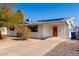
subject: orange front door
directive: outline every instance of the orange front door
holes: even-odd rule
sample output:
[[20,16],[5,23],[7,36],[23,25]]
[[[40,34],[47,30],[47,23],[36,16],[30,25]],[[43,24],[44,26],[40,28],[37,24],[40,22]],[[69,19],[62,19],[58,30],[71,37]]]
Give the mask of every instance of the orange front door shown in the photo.
[[53,29],[53,36],[57,37],[58,35],[58,30],[57,26],[54,26]]

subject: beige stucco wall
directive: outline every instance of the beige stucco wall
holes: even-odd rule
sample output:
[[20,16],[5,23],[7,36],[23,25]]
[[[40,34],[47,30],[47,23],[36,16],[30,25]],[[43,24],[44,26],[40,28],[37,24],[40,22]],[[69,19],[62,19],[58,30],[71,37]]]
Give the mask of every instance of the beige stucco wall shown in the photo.
[[8,31],[8,36],[17,36],[17,32],[16,31],[12,31],[8,29],[7,33]]
[[48,24],[44,24],[43,29],[43,37],[48,37],[53,36],[53,26],[57,26],[58,28],[58,37],[65,38],[69,38],[69,25],[67,23],[63,22],[64,23],[58,23]]
[[15,31],[9,31],[11,30],[6,27],[1,27],[0,30],[1,30],[1,34],[4,35],[12,36],[16,36],[17,32]]
[[52,28],[50,24],[43,24],[43,38],[52,36]]
[[38,25],[38,32],[32,32],[32,38],[43,38],[43,24],[39,24],[41,25]]
[[52,36],[52,31],[51,33],[52,29],[53,28],[49,25],[51,24],[39,24],[38,27],[38,32],[32,32],[32,38],[45,38],[51,36]]
[[69,32],[68,25],[65,23],[54,23],[50,24],[44,24],[43,27],[43,38],[46,37],[54,36],[53,35],[53,26],[57,26],[58,28],[58,37],[67,38],[69,38]]
[[[43,24],[39,24],[38,27],[38,32],[32,32],[32,38],[44,38],[53,36],[53,26],[57,26],[58,28],[58,37],[66,38],[70,38],[69,34],[70,35],[71,35],[70,26],[71,25],[69,25],[65,22],[61,23],[55,23]],[[1,34],[4,35],[16,36],[16,32],[15,31],[11,31],[8,29],[6,28],[8,27],[2,27],[1,30]]]
[[[66,21],[68,25],[69,31],[69,36],[71,39],[71,32],[74,32],[74,18],[70,19]],[[73,25],[73,26],[72,27],[72,25]]]
[[1,32],[2,35],[7,35],[8,34],[7,31],[7,27],[2,27],[0,28]]
[[62,23],[59,27],[59,37],[66,38],[68,39],[69,37],[69,25],[65,23],[63,25]]
[[57,26],[58,28],[58,37],[65,38],[69,38],[69,25],[65,22],[61,23],[56,23],[44,24],[39,24],[38,27],[38,32],[32,32],[32,38],[44,38],[53,36],[53,26]]

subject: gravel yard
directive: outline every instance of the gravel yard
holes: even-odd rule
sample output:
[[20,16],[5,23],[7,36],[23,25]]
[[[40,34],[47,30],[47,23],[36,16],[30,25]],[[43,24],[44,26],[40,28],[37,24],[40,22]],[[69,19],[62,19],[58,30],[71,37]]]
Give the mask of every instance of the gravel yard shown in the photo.
[[79,56],[79,41],[77,40],[67,40],[61,43],[49,52],[44,56]]

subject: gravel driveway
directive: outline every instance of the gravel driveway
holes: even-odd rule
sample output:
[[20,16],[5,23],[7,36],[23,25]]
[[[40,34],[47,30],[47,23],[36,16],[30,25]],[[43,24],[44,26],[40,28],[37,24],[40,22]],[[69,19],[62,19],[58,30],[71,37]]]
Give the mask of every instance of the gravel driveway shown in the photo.
[[44,56],[79,56],[79,41],[77,40],[67,40],[61,43],[49,52]]

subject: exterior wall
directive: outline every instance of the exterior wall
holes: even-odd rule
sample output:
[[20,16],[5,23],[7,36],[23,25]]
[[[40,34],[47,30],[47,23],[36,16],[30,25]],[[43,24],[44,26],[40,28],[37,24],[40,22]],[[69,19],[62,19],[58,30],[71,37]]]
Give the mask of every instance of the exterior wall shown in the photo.
[[44,24],[43,27],[43,38],[48,37],[54,36],[53,35],[53,26],[57,26],[58,28],[58,37],[65,38],[69,38],[69,29],[68,25],[64,22],[65,23],[58,23],[48,24]]
[[16,31],[11,31],[6,27],[1,27],[0,30],[1,30],[1,34],[4,35],[15,36],[16,36],[17,32],[16,34]]
[[67,24],[63,24],[63,29],[62,27],[63,31],[62,30],[63,33],[62,34],[63,38],[67,39],[71,38],[69,36],[69,25]]
[[43,38],[43,25],[41,24],[39,25],[38,26],[38,32],[32,32],[32,38]]
[[31,32],[32,39],[33,38],[38,38],[38,32]]
[[8,31],[8,36],[16,36],[17,34],[17,32],[16,31],[12,31],[8,29],[7,33]]
[[[68,36],[71,35],[71,29],[70,31],[71,27],[71,26],[65,22],[63,23],[57,23],[43,24],[39,24],[38,27],[38,32],[32,32],[32,38],[44,38],[53,36],[53,26],[57,26],[58,28],[58,37],[66,38],[70,38],[72,36]],[[3,35],[16,36],[17,34],[18,33],[14,31],[10,31],[9,29],[6,28],[8,27],[2,27],[1,30],[1,34]]]
[[71,19],[70,19],[66,21],[68,25],[69,31],[69,38],[71,38],[71,32],[75,31],[74,30],[74,20],[72,20],[75,18],[73,18]]
[[38,25],[38,32],[32,32],[32,38],[44,38],[51,37],[52,36],[53,38],[53,26],[57,26],[58,28],[58,37],[65,38],[69,38],[69,25],[65,22],[61,23],[57,23],[47,24],[42,24]]
[[[69,32],[70,29],[68,28],[70,28],[68,24],[66,23],[58,23],[60,24],[56,23],[52,23],[54,24],[42,24],[38,25],[38,32],[32,32],[32,38],[44,38],[53,36],[53,26],[57,26],[58,28],[58,37],[66,38],[70,38],[69,34],[71,34],[71,31]],[[6,28],[8,27],[2,27],[1,30],[1,34],[3,35],[16,36],[17,32],[9,30],[9,29]]]
[[49,37],[52,36],[52,30],[53,32],[51,25],[49,24],[43,24],[43,38]]
[[2,35],[7,35],[8,34],[7,31],[7,27],[2,27],[0,28],[1,32]]
[[58,29],[58,37],[64,37],[64,26],[62,25],[57,25]]

